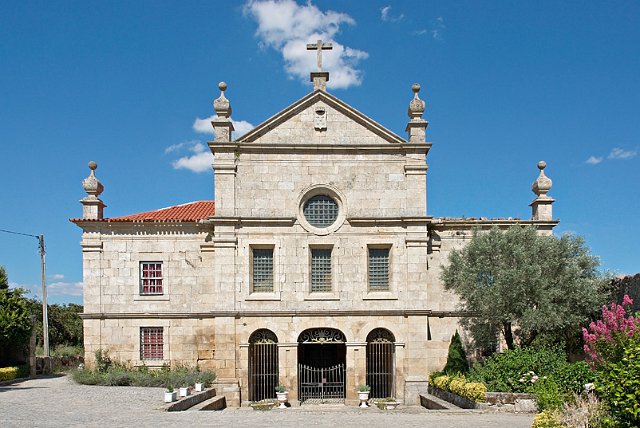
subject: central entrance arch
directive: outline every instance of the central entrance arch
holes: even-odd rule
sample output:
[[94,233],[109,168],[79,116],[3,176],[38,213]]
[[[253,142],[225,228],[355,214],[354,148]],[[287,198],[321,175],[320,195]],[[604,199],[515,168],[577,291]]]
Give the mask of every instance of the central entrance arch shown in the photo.
[[339,403],[344,402],[345,396],[346,343],[346,339],[343,333],[339,330],[331,328],[316,328],[303,331],[298,338],[298,362],[299,398],[301,402],[320,403]]

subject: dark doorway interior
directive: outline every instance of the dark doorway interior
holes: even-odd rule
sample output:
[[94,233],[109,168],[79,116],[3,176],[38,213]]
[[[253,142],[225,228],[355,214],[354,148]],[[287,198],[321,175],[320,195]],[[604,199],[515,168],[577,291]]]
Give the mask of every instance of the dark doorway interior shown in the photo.
[[328,343],[320,344],[313,343],[309,344],[299,344],[298,349],[298,360],[300,364],[316,368],[326,368],[346,363],[346,345],[343,343]]

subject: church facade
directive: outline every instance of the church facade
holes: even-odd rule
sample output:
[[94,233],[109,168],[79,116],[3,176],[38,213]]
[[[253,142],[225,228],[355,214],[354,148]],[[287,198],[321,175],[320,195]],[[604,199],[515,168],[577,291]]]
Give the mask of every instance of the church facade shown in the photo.
[[394,396],[406,404],[419,404],[418,394],[426,390],[428,373],[444,367],[449,342],[458,326],[457,297],[444,290],[439,275],[451,249],[460,248],[471,238],[473,228],[532,224],[548,234],[557,223],[552,217],[551,181],[544,175],[544,162],[533,188],[536,194],[530,220],[447,219],[427,215],[426,159],[432,144],[426,141],[425,103],[419,97],[420,85],[413,85],[405,140],[326,91],[329,73],[320,71],[311,73],[314,90],[236,140],[232,140],[231,103],[225,96],[226,84],[220,83],[221,96],[213,102],[217,117],[212,121],[214,140],[208,144],[214,156],[215,201],[198,201],[153,211],[113,218],[104,217],[104,203],[98,198],[104,188],[95,175],[96,163],[90,162],[90,175],[84,181],[83,218],[72,219],[82,230],[85,353],[89,365],[97,349],[107,350],[112,358],[148,367],[179,363],[215,370],[218,390],[232,407],[275,396],[275,385],[284,384],[292,401],[357,403],[357,385],[370,384],[372,397]]

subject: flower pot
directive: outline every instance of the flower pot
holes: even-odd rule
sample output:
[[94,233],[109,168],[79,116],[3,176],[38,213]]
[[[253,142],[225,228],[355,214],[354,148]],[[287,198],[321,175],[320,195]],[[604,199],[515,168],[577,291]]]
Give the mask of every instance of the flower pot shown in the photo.
[[166,403],[170,403],[177,400],[177,391],[173,391],[169,392],[170,391],[165,391],[164,396],[164,402]]
[[360,401],[360,403],[359,407],[363,408],[367,408],[368,406],[367,402],[369,398],[369,391],[365,391],[367,392],[358,392],[358,397]]
[[180,387],[179,390],[179,396],[181,397],[185,397],[189,395],[189,388],[187,387]]
[[195,390],[196,392],[200,392],[203,391],[204,387],[203,389],[203,384],[198,382],[199,383],[195,383]]
[[280,403],[278,407],[279,408],[283,409],[286,408],[286,404],[288,400],[288,392],[276,392],[278,402]]

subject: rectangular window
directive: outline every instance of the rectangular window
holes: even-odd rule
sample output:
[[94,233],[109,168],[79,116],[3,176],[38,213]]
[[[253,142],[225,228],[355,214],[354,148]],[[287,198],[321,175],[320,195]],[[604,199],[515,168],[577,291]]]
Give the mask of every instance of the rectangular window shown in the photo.
[[368,248],[368,275],[369,289],[372,291],[389,291],[389,256],[390,248]]
[[331,256],[332,250],[324,248],[311,248],[311,292],[332,292],[332,263]]
[[252,288],[253,292],[274,292],[273,281],[273,248],[264,249],[254,248],[252,250]]
[[140,327],[140,360],[163,360],[163,327]]
[[163,294],[163,285],[162,262],[140,262],[140,295],[159,295]]

